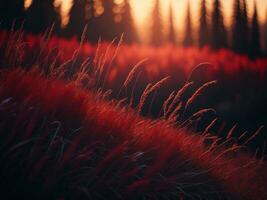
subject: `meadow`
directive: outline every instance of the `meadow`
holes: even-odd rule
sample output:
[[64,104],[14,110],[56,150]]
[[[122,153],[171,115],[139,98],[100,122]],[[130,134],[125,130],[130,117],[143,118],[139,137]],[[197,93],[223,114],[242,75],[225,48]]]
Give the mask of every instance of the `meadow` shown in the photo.
[[[194,106],[187,112],[189,115],[193,113],[203,106],[208,106],[215,109],[224,127],[224,132],[231,128],[235,123],[239,124],[239,134],[246,130],[253,131],[262,125],[267,125],[266,109],[267,94],[265,90],[267,70],[267,58],[261,58],[251,60],[247,55],[240,55],[225,49],[214,51],[206,47],[199,49],[195,47],[189,48],[178,47],[173,45],[167,45],[157,48],[150,46],[144,46],[136,44],[128,45],[123,43],[123,39],[119,37],[112,42],[99,41],[99,45],[90,45],[82,35],[81,42],[75,39],[68,40],[52,36],[49,30],[43,35],[36,36],[29,34],[23,34],[19,31],[9,35],[2,31],[0,35],[0,43],[3,51],[6,45],[12,46],[13,42],[17,48],[7,50],[17,53],[10,55],[1,53],[1,67],[20,66],[27,69],[33,66],[38,66],[49,71],[50,68],[61,69],[57,71],[68,71],[68,76],[77,71],[81,65],[90,73],[96,68],[100,69],[101,73],[98,78],[101,83],[97,86],[107,90],[112,89],[112,96],[116,98],[119,92],[122,97],[131,97],[133,105],[137,105],[141,95],[148,83],[154,83],[167,76],[172,76],[166,85],[149,99],[154,101],[152,106],[147,105],[145,109],[149,114],[149,116],[157,118],[160,112],[161,106],[170,93],[183,86],[186,82],[191,81],[195,82],[191,88],[195,89],[205,83],[210,81],[217,80],[217,84],[210,89],[198,100],[198,104]],[[137,68],[135,80],[131,82],[127,89],[120,90],[126,77],[135,66]],[[87,85],[89,80],[84,80]]]
[[[73,40],[69,41],[51,36],[49,29],[44,35],[34,36],[19,31],[1,32],[0,37],[1,51],[0,58],[0,142],[0,184],[3,196],[9,199],[21,198],[36,199],[178,199],[266,199],[267,167],[264,156],[263,131],[266,95],[265,89],[267,60],[262,58],[251,60],[245,56],[238,55],[228,50],[212,51],[208,49],[184,48],[169,45],[159,48],[124,44],[121,37],[111,43],[101,42],[95,46],[90,45],[82,35],[80,42]],[[257,145],[261,150],[247,147]],[[253,129],[246,132],[246,125]]]

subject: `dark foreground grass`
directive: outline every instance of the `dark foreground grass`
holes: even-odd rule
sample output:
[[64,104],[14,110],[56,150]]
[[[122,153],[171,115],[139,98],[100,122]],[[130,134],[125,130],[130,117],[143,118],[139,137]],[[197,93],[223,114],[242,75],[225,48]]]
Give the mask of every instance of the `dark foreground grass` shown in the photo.
[[120,106],[118,101],[105,100],[106,94],[94,93],[81,89],[75,84],[42,77],[41,75],[25,72],[21,70],[1,71],[0,90],[0,177],[1,199],[146,199],[246,199],[250,200],[255,199],[263,200],[267,198],[267,167],[263,157],[258,158],[244,151],[244,146],[238,145],[234,138],[229,138],[227,142],[219,142],[219,138],[206,133],[198,135],[181,128],[175,128],[164,120],[151,120],[140,117],[136,111],[126,106]]

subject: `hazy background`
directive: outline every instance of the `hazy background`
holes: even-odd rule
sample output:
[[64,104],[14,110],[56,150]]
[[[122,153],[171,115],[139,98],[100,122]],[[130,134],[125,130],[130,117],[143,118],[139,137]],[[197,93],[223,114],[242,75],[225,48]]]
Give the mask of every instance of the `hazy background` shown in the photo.
[[[174,13],[174,17],[175,29],[177,33],[177,37],[180,38],[184,37],[185,18],[186,16],[187,8],[189,1],[191,6],[192,23],[195,30],[198,26],[200,5],[201,0],[160,0],[161,4],[161,11],[164,29],[166,34],[168,29],[169,11],[169,6],[171,3]],[[155,3],[155,0],[129,0],[132,8],[132,13],[136,27],[138,31],[140,39],[144,42],[148,40],[149,34],[151,12]],[[252,18],[253,11],[254,7],[254,2],[256,2],[259,17],[259,21],[262,26],[265,22],[267,17],[267,0],[247,0],[248,12],[248,17]],[[231,27],[231,21],[233,16],[233,12],[234,0],[223,0],[221,2],[225,19],[224,20],[227,27]],[[61,8],[62,24],[64,27],[68,23],[69,17],[68,13],[71,8],[72,4],[72,0],[55,0],[55,5],[57,6],[61,4]],[[207,6],[209,16],[212,6],[213,0],[207,0]],[[30,7],[32,0],[25,0],[25,8]],[[114,2],[117,4],[122,4],[124,0],[115,0]],[[95,0],[99,1],[99,5],[101,8],[101,0]],[[99,8],[99,12],[104,12],[101,10],[103,9]]]

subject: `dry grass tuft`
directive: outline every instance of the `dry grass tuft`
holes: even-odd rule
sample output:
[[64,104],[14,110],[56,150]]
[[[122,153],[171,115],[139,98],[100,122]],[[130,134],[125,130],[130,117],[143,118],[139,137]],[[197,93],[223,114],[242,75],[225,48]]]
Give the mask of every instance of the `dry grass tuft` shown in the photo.
[[128,86],[136,76],[138,71],[143,64],[147,61],[147,59],[143,59],[145,60],[142,60],[135,65],[129,73],[124,83],[123,82],[123,87],[125,88],[129,87]]
[[204,84],[199,88],[195,91],[195,92],[188,100],[185,107],[185,110],[187,110],[192,103],[201,95],[204,90],[217,83],[217,81],[211,81],[209,82],[208,82]]
[[166,82],[170,80],[170,76],[169,76],[167,77],[166,77],[162,79],[153,85],[152,84],[148,84],[141,97],[140,100],[138,107],[138,113],[141,113],[143,107],[148,96],[152,93],[156,91],[162,87]]

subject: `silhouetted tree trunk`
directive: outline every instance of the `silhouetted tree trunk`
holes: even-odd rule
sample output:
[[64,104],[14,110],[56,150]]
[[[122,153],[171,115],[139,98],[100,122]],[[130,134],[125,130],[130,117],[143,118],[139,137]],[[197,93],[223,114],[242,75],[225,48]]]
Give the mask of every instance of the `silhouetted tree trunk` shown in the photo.
[[258,20],[258,15],[257,10],[256,3],[255,3],[253,16],[252,21],[251,37],[250,46],[250,54],[252,58],[254,58],[261,55],[262,52],[261,51],[260,34],[260,32]]
[[169,9],[169,30],[168,37],[168,41],[173,44],[176,44],[176,34],[174,26],[173,13],[172,3],[171,2]]
[[102,1],[104,9],[104,13],[97,19],[97,25],[99,28],[99,34],[103,40],[111,41],[112,40],[116,37],[119,36],[118,25],[119,24],[115,23],[115,15],[113,11],[113,9],[115,6],[113,0],[104,0]]
[[61,21],[60,10],[54,6],[54,1],[56,0],[45,0],[47,1],[43,2],[43,15],[45,19],[44,20],[44,28],[46,29],[54,25],[54,33],[58,33],[61,28]]
[[130,0],[125,0],[125,4],[123,9],[122,18],[121,22],[119,24],[120,30],[120,34],[125,33],[125,36],[124,41],[128,43],[138,42],[138,37],[134,23],[132,14],[131,7],[129,1]]
[[226,48],[227,46],[227,34],[226,29],[224,23],[223,15],[221,9],[221,4],[219,0],[214,0],[212,15],[211,35],[211,47],[214,49]]
[[86,1],[85,10],[85,22],[88,26],[87,36],[89,41],[94,44],[97,43],[97,42],[99,38],[99,33],[97,21],[96,22],[95,1],[93,0],[88,0]]
[[27,12],[26,25],[26,29],[34,33],[38,33],[42,31],[43,31],[43,24],[41,22],[44,20],[42,14],[42,1],[40,0],[34,0],[30,7],[28,8]]
[[266,13],[265,23],[264,34],[264,40],[265,54],[267,57],[267,10]]
[[199,35],[199,47],[201,48],[205,46],[206,45],[208,45],[209,41],[209,33],[207,19],[207,13],[206,4],[206,0],[202,0],[201,4],[200,17]]
[[66,36],[68,37],[77,36],[78,38],[81,36],[86,25],[85,12],[86,0],[74,0],[69,15],[69,22],[66,28]]
[[248,20],[247,5],[246,0],[242,0],[242,13],[240,14],[242,14],[241,18],[242,16],[242,34],[240,34],[241,38],[241,45],[242,53],[248,53],[249,47],[249,25]]
[[266,13],[265,23],[264,34],[264,43],[265,51],[265,55],[267,55],[267,11]]
[[185,34],[183,44],[185,47],[192,46],[194,42],[193,43],[192,29],[191,14],[190,7],[190,3],[188,3],[187,13],[186,20]]
[[233,21],[232,30],[232,47],[234,51],[238,53],[242,53],[243,52],[242,45],[242,27],[242,14],[241,9],[240,0],[235,0],[234,5]]
[[163,35],[161,17],[160,7],[160,3],[159,0],[156,0],[155,3],[152,13],[152,19],[151,36],[151,41],[152,45],[157,46],[161,46],[163,43],[164,38]]
[[27,17],[26,26],[27,30],[28,30],[34,33],[38,33],[43,32],[54,24],[55,24],[55,28],[60,26],[60,18],[59,14],[54,6],[54,0],[45,0],[47,1],[39,0],[34,0],[31,5],[27,11]]
[[7,28],[11,28],[11,25],[14,23],[12,22],[16,22],[14,29],[20,27],[23,22],[25,18],[24,5],[24,0],[4,0],[4,1],[0,3],[0,15],[1,27]]
[[4,22],[6,19],[7,14],[7,10],[9,5],[8,2],[10,1],[3,1],[0,5],[0,15],[1,27],[3,27]]

